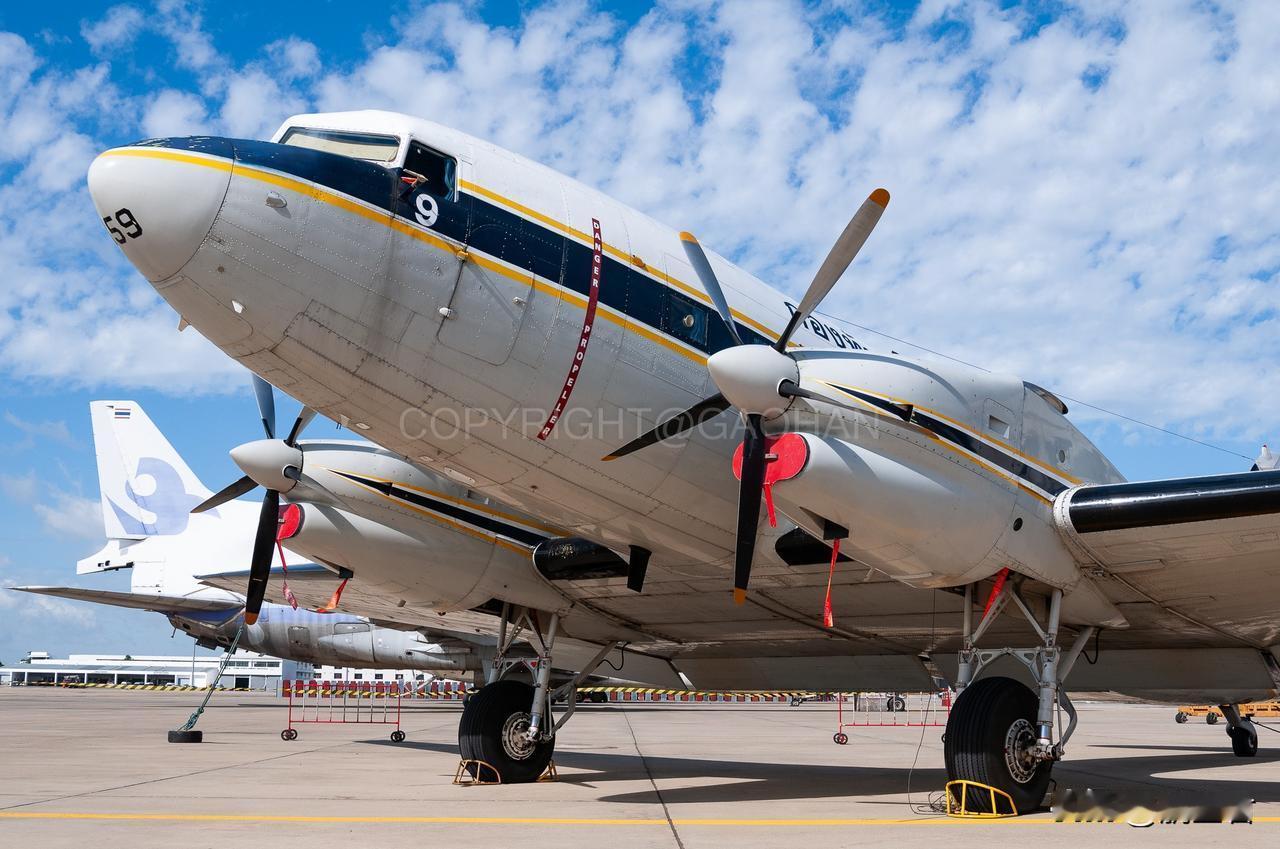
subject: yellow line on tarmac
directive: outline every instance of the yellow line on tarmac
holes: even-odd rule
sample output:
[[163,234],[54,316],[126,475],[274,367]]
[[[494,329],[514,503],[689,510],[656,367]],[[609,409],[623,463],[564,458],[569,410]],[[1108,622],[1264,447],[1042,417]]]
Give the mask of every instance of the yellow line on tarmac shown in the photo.
[[[156,821],[183,822],[267,822],[313,824],[435,824],[633,826],[668,826],[666,818],[537,818],[515,817],[447,817],[311,816],[225,814],[105,813],[0,811],[0,819],[23,820]],[[675,826],[766,827],[937,826],[942,825],[1031,825],[1058,824],[1052,818],[1019,818],[972,820],[940,818],[897,819],[893,818],[797,819],[675,819],[671,821]],[[1254,817],[1253,823],[1280,823],[1280,817]],[[1120,820],[1110,824],[1125,824]]]

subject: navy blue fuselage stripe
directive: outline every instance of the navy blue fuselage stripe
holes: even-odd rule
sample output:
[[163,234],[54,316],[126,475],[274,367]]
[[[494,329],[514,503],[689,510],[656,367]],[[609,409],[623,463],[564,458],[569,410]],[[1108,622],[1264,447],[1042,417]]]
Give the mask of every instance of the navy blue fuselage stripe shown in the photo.
[[[963,430],[914,408],[910,422],[932,432],[939,437],[968,451],[1026,481],[1041,490],[1055,496],[1069,487],[1065,484],[1030,466],[1018,458],[976,438]],[[857,390],[832,383],[831,385],[892,415],[897,415],[896,409],[899,405]]]
[[[460,190],[453,199],[434,196],[439,215],[429,230],[553,282],[586,298],[589,294],[592,247],[567,238],[558,231]],[[417,194],[399,179],[399,172],[377,164],[326,152],[260,141],[231,139],[236,162],[281,172],[357,199],[416,226],[415,205]],[[708,355],[734,345],[728,330],[708,306],[606,254],[603,263],[599,303]],[[149,140],[137,144],[229,156],[226,139],[193,137]],[[772,344],[773,340],[737,321],[738,332],[747,343]],[[680,320],[691,309],[705,313],[689,330]],[[607,243],[612,234],[603,233]]]
[[429,497],[421,493],[400,487],[393,483],[364,477],[344,472],[335,472],[347,479],[375,490],[383,494],[445,515],[469,525],[512,539],[532,547],[551,537],[537,533],[464,508],[457,505]]

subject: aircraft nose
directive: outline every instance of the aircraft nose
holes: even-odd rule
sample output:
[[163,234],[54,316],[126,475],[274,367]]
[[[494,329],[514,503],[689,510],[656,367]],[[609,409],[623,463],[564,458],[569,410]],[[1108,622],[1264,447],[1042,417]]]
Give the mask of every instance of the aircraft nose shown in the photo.
[[165,280],[181,270],[201,246],[221,208],[230,180],[234,150],[229,139],[202,138],[163,140],[109,150],[96,157],[88,172],[88,184],[93,203],[107,230],[134,266],[153,283]]

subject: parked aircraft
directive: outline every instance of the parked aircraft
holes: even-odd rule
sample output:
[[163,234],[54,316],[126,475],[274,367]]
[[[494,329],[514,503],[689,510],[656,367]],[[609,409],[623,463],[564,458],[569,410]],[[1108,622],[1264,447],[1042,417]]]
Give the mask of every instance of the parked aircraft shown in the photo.
[[[481,495],[616,553],[628,567],[602,576],[596,564],[555,572],[556,601],[529,583],[495,586],[483,609],[500,611],[499,659],[516,631],[529,637],[541,660],[533,685],[497,676],[468,703],[459,726],[462,756],[495,765],[505,781],[531,781],[543,771],[567,714],[552,722],[549,671],[566,636],[598,645],[600,658],[624,641],[705,687],[923,689],[940,669],[962,692],[952,710],[945,741],[948,773],[1006,790],[1022,810],[1038,805],[1077,725],[1066,687],[1227,705],[1280,692],[1274,562],[1280,543],[1280,470],[1130,484],[1068,419],[1066,404],[1040,385],[970,367],[870,350],[852,326],[816,313],[888,207],[888,192],[876,189],[859,208],[797,303],[676,231],[531,161],[432,122],[379,111],[290,117],[270,142],[206,137],[157,139],[106,151],[89,170],[90,193],[111,237],[187,323],[245,366],[313,408]],[[396,562],[373,580],[386,601],[458,611],[476,597],[441,593],[416,565]],[[759,550],[762,501],[771,522],[781,513],[831,556],[830,566],[763,560]],[[1226,714],[1236,754],[1256,752],[1257,730],[1239,712]],[[289,498],[289,466],[271,465],[250,477]]]
[[[288,482],[292,503],[282,512],[274,501],[264,507],[229,499],[246,491],[242,482],[214,497],[135,401],[97,401],[90,405],[108,544],[100,552],[79,562],[78,574],[130,569],[131,593],[81,587],[14,587],[23,591],[159,612],[205,648],[229,647],[243,624],[239,645],[274,656],[337,666],[421,669],[442,677],[484,679],[491,672],[498,648],[493,614],[444,619],[435,609],[389,602],[377,581],[381,568],[421,569],[436,592],[460,594],[467,609],[471,595],[486,600],[496,579],[541,584],[546,598],[560,598],[529,564],[534,544],[545,542],[580,559],[608,554],[581,541],[557,539],[549,528],[528,527],[529,518],[490,509],[482,500],[465,498],[465,489],[362,440],[298,440],[305,422],[296,422],[288,443],[265,440],[236,449],[234,459],[260,476],[271,476],[271,458],[282,452],[299,474]],[[267,543],[258,597],[246,600],[243,590],[264,514]],[[274,404],[270,388],[256,379],[260,417],[274,429]],[[511,674],[529,676],[530,651],[507,651]],[[667,686],[684,686],[661,661],[656,676]],[[629,673],[640,673],[655,662],[631,653]],[[597,651],[594,646],[575,646],[565,658],[585,660]],[[634,683],[621,676],[590,676],[592,685]],[[291,604],[264,602],[268,584],[276,597]],[[558,668],[552,675],[560,683],[574,676]]]
[[[245,596],[205,584],[197,574],[226,571],[230,564],[246,563],[259,511],[251,504],[231,501],[215,511],[192,516],[190,508],[211,495],[137,402],[131,401],[94,401],[90,405],[107,542],[101,551],[77,563],[78,575],[130,569],[130,592],[81,587],[28,586],[11,589],[120,607],[156,611],[205,648],[228,648],[244,620]],[[456,677],[483,670],[482,661],[493,658],[492,640],[469,642],[452,635],[429,636],[419,630],[373,626],[366,617],[276,603],[263,605],[261,618],[246,627],[238,646],[282,658],[347,667],[386,667],[429,671],[439,676]],[[290,552],[279,551],[296,583],[323,573],[334,587],[339,582],[329,569]]]

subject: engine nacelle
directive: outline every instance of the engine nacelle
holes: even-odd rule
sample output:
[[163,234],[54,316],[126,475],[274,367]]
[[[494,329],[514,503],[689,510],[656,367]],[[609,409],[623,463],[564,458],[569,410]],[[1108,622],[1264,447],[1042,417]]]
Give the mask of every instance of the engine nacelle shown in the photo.
[[[1060,587],[1074,586],[1080,573],[1049,524],[1018,520],[1015,494],[1009,489],[961,467],[944,456],[919,449],[904,440],[879,438],[876,450],[839,439],[808,434],[792,434],[804,440],[808,456],[803,469],[792,478],[777,482],[774,491],[779,507],[796,522],[822,539],[825,519],[848,530],[848,538],[842,542],[842,552],[908,584],[926,587],[956,586],[980,580],[1008,565]],[[1016,538],[1019,549],[1035,550],[1034,562],[1021,562],[1009,541]],[[1043,539],[1029,539],[1038,533]]]
[[351,568],[360,584],[381,596],[443,611],[468,610],[496,598],[545,610],[557,610],[566,606],[566,600],[536,573],[529,554],[495,544],[494,540],[456,530],[427,518],[418,523],[420,533],[413,535],[331,506],[310,503],[292,505],[280,533],[284,546],[314,560]]

